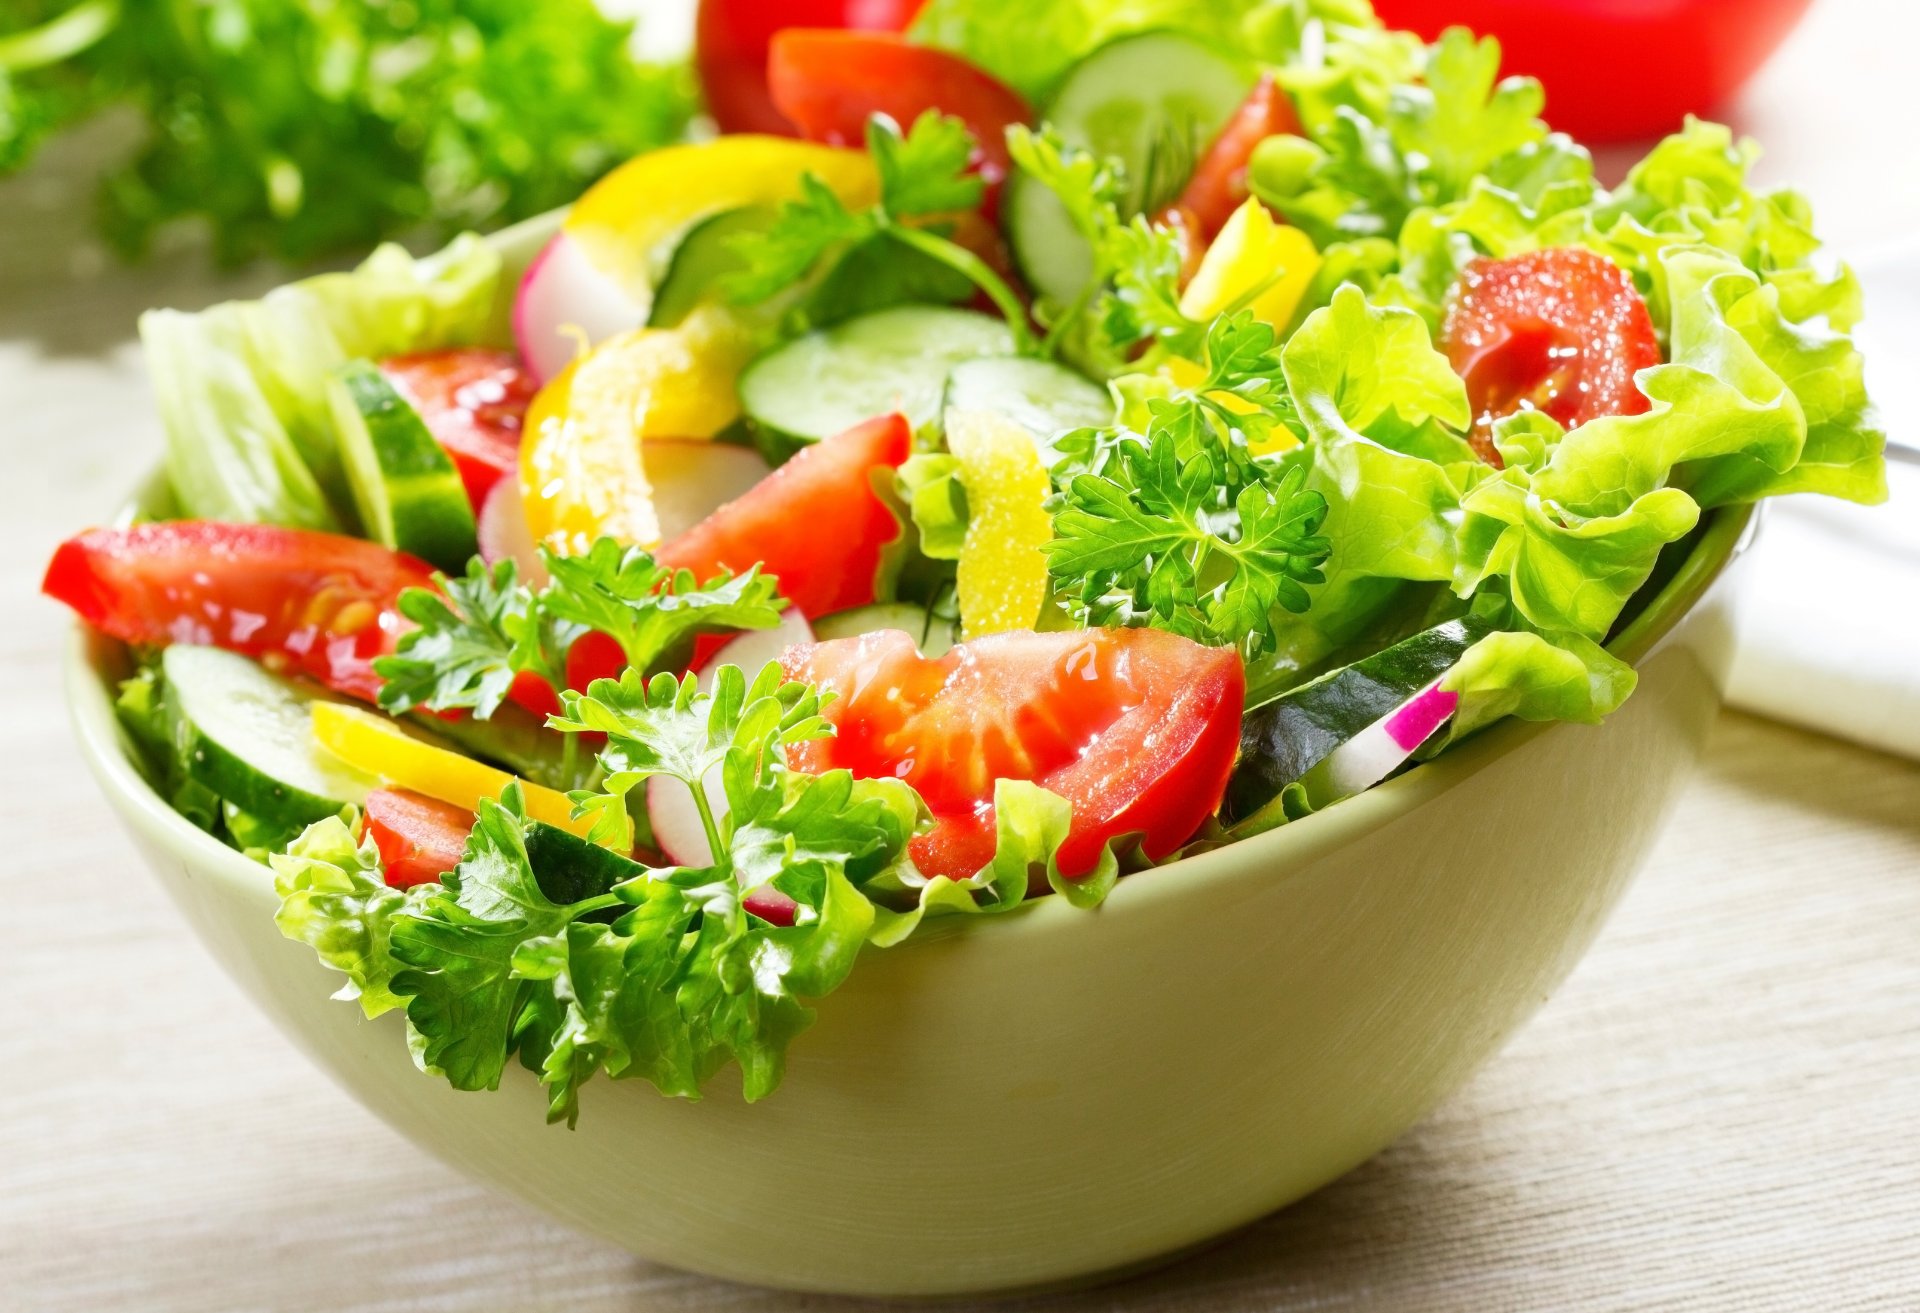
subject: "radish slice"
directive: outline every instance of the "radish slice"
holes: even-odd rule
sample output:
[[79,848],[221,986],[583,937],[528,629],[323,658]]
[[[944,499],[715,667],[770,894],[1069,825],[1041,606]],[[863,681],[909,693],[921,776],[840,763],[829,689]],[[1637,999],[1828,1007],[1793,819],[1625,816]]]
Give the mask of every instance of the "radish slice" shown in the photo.
[[517,479],[510,476],[499,479],[483,504],[477,527],[478,550],[488,565],[507,558],[516,561],[522,581],[533,587],[543,587],[547,581],[547,571],[539,556],[527,519]]
[[646,442],[643,449],[644,465],[651,484],[663,542],[670,542],[726,504],[740,497],[767,476],[770,470],[764,459],[751,448],[706,440],[654,439]]
[[[701,868],[712,864],[710,846],[690,789],[679,779],[656,776],[647,781],[646,804],[656,846],[675,864]],[[737,664],[750,678],[794,643],[812,642],[811,628],[797,610],[789,608],[774,628],[744,632],[721,645],[697,675],[697,688],[710,694],[715,671],[723,664]],[[703,781],[709,804],[717,820],[729,810],[717,766]],[[773,921],[774,903],[768,900],[766,912],[755,907],[755,913]]]
[[814,642],[814,634],[806,618],[790,604],[782,613],[778,624],[768,629],[745,631],[723,643],[697,672],[697,687],[703,692],[711,693],[714,674],[721,665],[731,664],[739,667],[750,682],[768,662],[779,659],[790,646]]
[[581,352],[582,344],[593,346],[646,322],[648,306],[635,300],[621,284],[593,267],[581,245],[563,231],[547,244],[528,267],[518,287],[512,316],[514,337],[523,362],[539,382],[545,383],[564,370]]
[[1452,716],[1459,703],[1459,693],[1442,689],[1436,680],[1378,721],[1367,726],[1339,746],[1301,780],[1316,808],[1371,788],[1399,766]]
[[[673,865],[699,869],[713,865],[711,848],[691,792],[682,780],[657,775],[647,782],[646,802],[655,845]],[[785,927],[795,925],[800,907],[793,899],[769,884],[747,892],[742,901],[747,911],[772,924]],[[727,805],[718,767],[702,781],[716,819],[726,814]]]
[[[713,858],[705,829],[691,791],[681,779],[665,776],[652,776],[646,784],[646,805],[655,846],[675,865],[699,868],[713,865]],[[725,815],[728,809],[720,769],[716,767],[703,779],[704,791],[716,819]]]

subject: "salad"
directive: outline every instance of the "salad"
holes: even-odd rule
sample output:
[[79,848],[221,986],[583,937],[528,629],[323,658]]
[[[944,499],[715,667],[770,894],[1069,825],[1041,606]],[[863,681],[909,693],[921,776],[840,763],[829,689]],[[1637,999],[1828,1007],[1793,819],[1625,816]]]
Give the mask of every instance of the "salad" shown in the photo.
[[750,1100],[776,1089],[789,1046],[867,949],[899,945],[931,918],[1002,915],[1044,895],[1094,909],[1121,878],[1180,879],[1178,861],[1325,810],[1504,718],[1597,723],[1633,693],[1635,672],[1606,648],[1721,508],[1790,492],[1882,497],[1881,448],[1852,341],[1860,288],[1822,249],[1799,196],[1750,186],[1753,147],[1694,121],[1607,190],[1582,147],[1543,124],[1537,85],[1498,77],[1498,47],[1455,29],[1430,46],[1379,25],[1363,0],[1249,0],[1206,7],[931,0],[904,34],[797,28],[772,35],[762,81],[711,95],[763,129],[660,148],[614,170],[559,218],[421,258],[384,246],[360,267],[196,314],[153,311],[140,324],[167,437],[166,485],[131,523],[84,532],[57,549],[43,588],[134,654],[117,706],[151,781],[189,821],[266,864],[283,934],[310,945],[367,1015],[401,1011],[416,1064],[462,1090],[495,1088],[515,1059],[548,1086],[552,1118],[572,1122],[596,1072],[691,1098],[732,1064]]

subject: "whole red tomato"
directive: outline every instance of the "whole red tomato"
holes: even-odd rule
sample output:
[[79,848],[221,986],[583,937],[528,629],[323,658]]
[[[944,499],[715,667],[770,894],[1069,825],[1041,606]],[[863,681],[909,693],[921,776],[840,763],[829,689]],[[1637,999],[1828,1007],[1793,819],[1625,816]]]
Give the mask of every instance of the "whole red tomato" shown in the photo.
[[708,107],[723,132],[750,132],[795,135],[795,129],[773,105],[767,86],[767,62],[772,35],[783,29],[798,27],[900,32],[912,21],[925,0],[700,0],[696,31],[696,65],[705,91]]
[[1460,25],[1502,41],[1504,72],[1538,77],[1547,92],[1546,118],[1555,128],[1594,143],[1657,136],[1679,128],[1687,114],[1710,111],[1731,97],[1783,40],[1811,4],[1811,0],[1375,0],[1375,10],[1390,26],[1408,28],[1431,40],[1446,27]]

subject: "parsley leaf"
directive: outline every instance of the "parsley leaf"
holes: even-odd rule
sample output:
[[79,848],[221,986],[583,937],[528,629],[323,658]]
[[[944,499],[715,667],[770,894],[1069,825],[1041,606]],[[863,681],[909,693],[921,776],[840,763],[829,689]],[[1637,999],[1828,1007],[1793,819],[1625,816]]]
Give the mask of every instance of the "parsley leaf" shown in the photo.
[[550,582],[537,590],[522,583],[511,560],[489,567],[476,558],[462,577],[435,576],[439,590],[411,589],[401,595],[398,609],[416,626],[401,636],[394,654],[377,659],[374,668],[384,681],[379,701],[388,711],[469,709],[481,720],[494,715],[520,672],[536,674],[556,690],[565,687],[567,654],[576,640],[590,631],[604,632],[619,644],[628,664],[646,673],[685,661],[700,634],[774,626],[781,606],[776,580],[755,570],[700,582],[690,573],[659,565],[648,552],[602,538],[584,555],[565,557],[542,551]]
[[762,575],[756,566],[734,577],[723,573],[701,584],[691,572],[659,565],[649,552],[602,537],[583,555],[567,556],[543,553],[551,581],[541,598],[541,609],[556,619],[609,635],[620,645],[629,666],[648,672],[685,661],[696,636],[732,630],[769,628],[777,624],[782,606],[775,577]]
[[557,626],[546,613],[537,594],[519,583],[514,562],[505,559],[490,568],[476,557],[463,577],[435,576],[440,589],[408,589],[399,600],[399,612],[416,626],[401,636],[395,654],[377,659],[374,668],[383,680],[379,702],[388,711],[471,709],[479,720],[490,718],[504,700],[518,671],[532,671],[557,687],[563,684],[566,649],[583,630],[576,626]]
[[721,277],[717,286],[735,304],[759,304],[806,278],[832,251],[860,242],[876,233],[881,225],[874,211],[851,212],[816,175],[808,174],[801,179],[801,196],[782,205],[777,220],[765,232],[736,236],[730,244],[731,250],[742,266]]
[[1236,645],[1249,660],[1274,645],[1274,611],[1303,612],[1310,603],[1305,584],[1321,582],[1331,543],[1318,533],[1328,511],[1324,496],[1305,488],[1306,468],[1254,455],[1252,443],[1292,418],[1292,403],[1281,377],[1277,338],[1271,327],[1242,312],[1217,317],[1205,330],[1206,372],[1199,386],[1149,399],[1143,435],[1118,427],[1081,445],[1095,463],[1075,472],[1070,459],[1055,471],[1064,484],[1048,551],[1050,575],[1076,615],[1088,624],[1153,625],[1213,645]]
[[[648,941],[683,955],[672,975],[678,1024],[673,1060],[640,1063],[665,1090],[691,1094],[716,1063],[730,1056],[741,1064],[747,1097],[760,1098],[779,1082],[787,1044],[814,1016],[798,999],[828,993],[844,979],[875,920],[875,907],[857,886],[898,865],[925,810],[911,788],[896,780],[856,780],[844,770],[816,776],[789,771],[784,762],[785,747],[829,732],[816,689],[784,680],[775,662],[749,682],[735,666],[720,667],[709,695],[670,675],[596,681],[585,694],[568,693],[560,729],[604,733],[605,798],[619,799],[648,780],[663,776],[689,790],[709,835],[711,866],[662,870],[613,891],[635,909],[607,931],[583,931],[601,968],[615,951],[650,977]],[[579,1025],[546,1061],[558,1108],[568,1105],[567,1089],[598,1064],[618,1074],[637,1059],[631,1020],[659,1016],[631,987],[607,988],[576,994]],[[765,885],[779,890],[799,906],[793,927],[775,927],[745,912],[744,895]],[[716,778],[725,806],[716,806],[708,790]]]
[[829,304],[841,309],[849,302],[843,287],[849,282],[923,289],[938,285],[924,266],[931,262],[984,292],[1005,317],[1024,353],[1034,348],[1024,305],[1004,280],[982,258],[951,239],[941,218],[973,210],[981,201],[984,183],[968,170],[973,140],[963,121],[928,110],[905,133],[891,118],[878,113],[867,122],[867,144],[880,178],[880,201],[864,211],[850,211],[817,177],[804,177],[801,197],[786,203],[768,234],[738,234],[730,245],[740,266],[716,281],[719,292],[738,305],[762,304],[832,265],[829,281],[842,285]]
[[891,119],[881,116],[868,126],[867,141],[880,179],[882,206],[887,216],[896,220],[911,217],[950,214],[978,208],[984,194],[984,182],[968,168],[974,145],[973,136],[961,119],[930,112],[922,114],[905,136]]
[[[462,860],[422,902],[395,920],[391,932],[391,954],[400,967],[388,987],[404,1000],[417,1061],[426,1070],[443,1074],[456,1089],[495,1089],[515,1044],[517,1023],[532,988],[519,969],[523,946],[560,933],[592,905],[556,905],[541,890],[528,857],[523,817],[517,812],[518,794],[511,792],[502,803],[483,801]],[[587,903],[600,906],[612,900],[602,896]]]
[[1042,305],[1042,320],[1048,330],[1044,351],[1066,355],[1092,374],[1109,377],[1127,367],[1136,347],[1144,340],[1161,341],[1178,354],[1195,355],[1203,327],[1183,315],[1178,305],[1185,240],[1177,230],[1139,215],[1121,217],[1128,184],[1124,163],[1067,145],[1051,127],[1036,131],[1018,125],[1008,130],[1008,147],[1017,165],[1033,180],[1053,192],[1092,253],[1088,279],[1071,305]]

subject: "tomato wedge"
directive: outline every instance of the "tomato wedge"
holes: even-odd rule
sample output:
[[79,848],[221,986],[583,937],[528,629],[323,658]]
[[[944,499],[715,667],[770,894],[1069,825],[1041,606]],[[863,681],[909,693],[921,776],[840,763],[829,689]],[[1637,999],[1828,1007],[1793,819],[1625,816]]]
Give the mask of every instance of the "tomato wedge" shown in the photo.
[[366,833],[373,838],[381,858],[386,884],[400,888],[436,881],[459,863],[476,816],[464,808],[404,789],[384,788],[371,791],[362,805]]
[[1054,633],[1008,632],[960,644],[938,659],[922,658],[909,635],[892,630],[791,648],[782,660],[789,677],[817,684],[839,695],[824,712],[838,733],[788,750],[794,768],[814,772],[845,767],[861,778],[902,778],[919,790],[936,820],[935,830],[914,840],[911,854],[924,873],[962,878],[974,874],[991,858],[995,842],[992,798],[997,778],[1031,780],[1073,804],[1072,828],[1057,857],[1062,873],[1075,877],[1092,871],[1107,840],[1139,831],[1148,856],[1162,857],[1187,840],[1219,805],[1238,745],[1246,682],[1238,655],[1153,629],[1096,629]]
[[723,132],[793,135],[792,124],[775,108],[768,93],[766,73],[769,45],[776,31],[789,27],[866,29],[901,32],[913,19],[925,0],[702,0],[698,11],[695,58],[708,107]]
[[[906,417],[896,414],[865,422],[802,450],[741,497],[726,504],[654,553],[657,561],[706,579],[725,571],[738,574],[756,565],[779,580],[779,591],[809,619],[874,602],[877,575],[888,547],[900,534],[900,524],[873,486],[877,473],[896,469],[911,454],[912,436]],[[583,635],[568,653],[568,685],[583,690],[595,678],[618,678],[626,663],[618,644],[602,633]],[[696,669],[725,639],[705,637],[695,648]]]
[[398,596],[409,587],[432,587],[432,568],[418,559],[368,541],[314,531],[264,525],[177,521],[89,531],[65,542],[55,552],[42,583],[42,592],[68,605],[93,627],[126,642],[155,645],[179,642],[214,645],[255,658],[270,669],[303,674],[343,694],[374,703],[382,681],[371,669],[375,657],[391,652],[404,622],[395,609]]
[[865,422],[803,450],[739,498],[718,508],[707,518],[660,548],[655,559],[705,579],[724,570],[739,573],[757,564],[780,580],[780,591],[809,619],[874,602],[876,576],[888,545],[900,535],[900,524],[874,487],[875,472],[896,470],[911,454],[912,434],[905,416],[894,414]]
[[834,145],[859,147],[865,140],[867,122],[874,113],[885,113],[904,129],[930,108],[962,119],[976,138],[972,164],[991,189],[1002,181],[1012,166],[1004,138],[1009,125],[1031,122],[1031,110],[1016,92],[958,56],[928,47],[916,46],[895,34],[794,28],[773,36],[767,71],[773,103],[808,139]]
[[1480,260],[1468,266],[1451,295],[1442,337],[1452,366],[1466,382],[1474,423],[1470,441],[1481,458],[1497,467],[1501,464],[1491,436],[1492,421],[1522,409],[1539,409],[1569,429],[1602,416],[1643,414],[1651,403],[1633,381],[1637,371],[1660,363],[1660,348],[1648,308],[1626,273],[1607,258],[1583,248],[1552,248],[1500,260]]
[[1290,99],[1270,73],[1263,75],[1234,115],[1224,125],[1197,165],[1173,209],[1200,242],[1211,242],[1250,194],[1247,179],[1249,164],[1255,148],[1268,137],[1284,134],[1303,135],[1304,127]]
[[534,379],[513,352],[481,348],[456,348],[387,358],[379,363],[381,371],[417,412],[437,442],[453,460],[476,513],[499,478],[516,470],[525,414],[538,388]]

